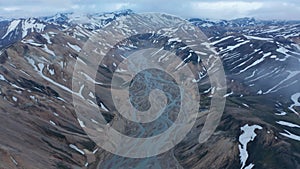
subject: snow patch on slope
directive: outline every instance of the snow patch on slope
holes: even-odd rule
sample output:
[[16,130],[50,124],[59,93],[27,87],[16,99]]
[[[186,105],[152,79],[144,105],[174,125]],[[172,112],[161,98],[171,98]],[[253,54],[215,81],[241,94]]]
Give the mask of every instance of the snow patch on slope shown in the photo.
[[44,45],[43,50],[47,53],[53,56],[55,56],[55,55],[54,51],[50,50],[47,46],[48,45]]
[[247,151],[247,144],[255,139],[256,135],[257,136],[255,132],[253,132],[257,129],[261,130],[262,128],[262,127],[258,125],[254,125],[250,126],[247,123],[245,126],[241,127],[241,131],[243,131],[239,138],[240,146],[239,144],[240,158],[242,164],[241,169],[250,169],[255,165],[251,163],[251,164],[245,167],[246,163],[247,160],[249,155]]
[[282,121],[277,121],[276,123],[280,124],[281,125],[290,127],[295,128],[300,128],[300,126],[299,125],[288,122]]
[[37,22],[37,20],[31,18],[26,20],[22,23],[22,30],[23,30],[22,34],[22,38],[24,38],[28,33],[29,32],[33,32],[35,31],[40,32],[44,31],[44,30],[46,26],[47,25],[42,24]]
[[244,35],[242,35],[248,39],[258,40],[265,41],[273,41],[273,39],[269,38],[265,38],[254,36]]
[[13,20],[8,27],[6,33],[2,38],[3,39],[10,33],[16,29],[19,24],[21,20]]
[[300,93],[297,93],[291,96],[291,99],[294,103],[288,108],[296,114],[299,115],[299,113],[293,108],[296,106],[300,106],[300,102],[298,101],[300,97]]
[[282,135],[291,139],[298,141],[300,141],[300,136],[294,134],[286,130],[283,130],[287,133],[279,133]]
[[85,154],[83,150],[81,150],[76,146],[72,144],[70,144],[69,147],[73,149],[83,155]]
[[69,43],[67,43],[69,47],[70,47],[74,50],[79,53],[81,50],[82,49],[78,46],[76,45],[73,45],[68,42]]

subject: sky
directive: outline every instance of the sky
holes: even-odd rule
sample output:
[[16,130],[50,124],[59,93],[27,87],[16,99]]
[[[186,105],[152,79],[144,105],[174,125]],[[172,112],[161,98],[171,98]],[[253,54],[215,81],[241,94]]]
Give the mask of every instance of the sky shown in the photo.
[[215,19],[232,19],[244,17],[252,17],[265,20],[275,19],[280,20],[300,20],[300,0],[240,0],[236,1],[232,0],[0,0],[0,17],[9,18],[48,16],[61,12],[72,12],[85,13],[104,12],[108,12],[126,9],[131,9],[135,12],[139,13],[148,12],[160,12],[167,13],[179,16],[183,18],[191,18],[193,17]]

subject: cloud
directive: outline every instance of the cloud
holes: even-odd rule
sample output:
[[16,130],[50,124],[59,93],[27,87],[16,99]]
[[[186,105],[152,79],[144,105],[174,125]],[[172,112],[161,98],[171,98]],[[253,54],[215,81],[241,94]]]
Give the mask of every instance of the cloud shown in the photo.
[[275,3],[271,2],[266,2],[263,7],[259,9],[253,11],[253,13],[251,13],[252,16],[256,18],[267,19],[271,19],[290,20],[300,20],[300,5],[298,1],[298,3],[290,2],[279,2]]
[[177,15],[186,18],[193,17],[197,17],[219,19],[230,19],[242,17],[255,17],[261,19],[277,19],[296,20],[300,20],[300,7],[299,0],[287,0],[283,1],[275,0],[222,0],[150,0],[101,0],[43,0],[29,0],[23,1],[17,0],[1,1],[0,4],[0,16],[9,17],[17,17],[40,16],[50,15],[59,12],[67,12],[71,11],[80,12],[104,12],[125,9],[131,9],[137,12],[162,12]]
[[216,2],[192,2],[191,4],[191,8],[195,14],[198,10],[199,15],[201,15],[204,17],[213,18],[217,19],[221,16],[227,19],[231,19],[250,16],[249,15],[255,10],[261,9],[264,5],[262,2],[254,2],[234,1],[220,1]]
[[15,7],[11,6],[13,7],[7,7],[3,8],[4,11],[9,12],[14,12],[20,10],[20,8],[19,7]]

